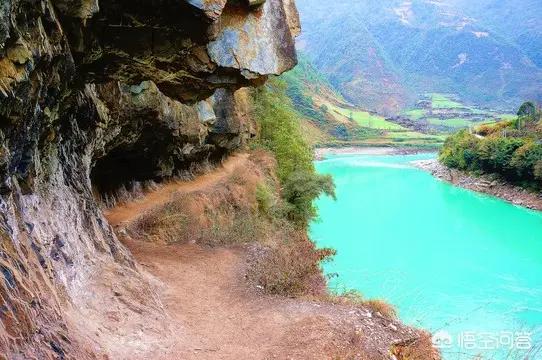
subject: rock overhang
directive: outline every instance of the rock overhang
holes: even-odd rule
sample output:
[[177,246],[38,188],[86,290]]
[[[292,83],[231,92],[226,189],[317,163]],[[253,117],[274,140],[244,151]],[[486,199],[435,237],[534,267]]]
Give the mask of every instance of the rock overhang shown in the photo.
[[203,97],[190,95],[202,93],[204,98],[210,96],[215,89],[222,87],[237,87],[258,84],[269,75],[278,75],[294,67],[297,62],[295,48],[295,37],[298,33],[299,21],[295,4],[289,0],[269,0],[253,5],[246,1],[204,0],[160,0],[158,8],[151,7],[144,1],[116,0],[97,4],[100,10],[83,23],[78,18],[68,17],[69,36],[78,69],[87,82],[121,81],[128,83],[138,83],[145,80],[152,80],[167,95],[182,101],[198,101]]

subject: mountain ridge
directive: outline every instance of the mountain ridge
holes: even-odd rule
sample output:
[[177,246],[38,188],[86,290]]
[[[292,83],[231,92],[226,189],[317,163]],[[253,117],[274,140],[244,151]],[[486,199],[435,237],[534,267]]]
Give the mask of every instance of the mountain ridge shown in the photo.
[[[431,92],[456,94],[466,102],[472,104],[482,104],[505,110],[516,108],[525,99],[539,100],[542,95],[538,85],[542,82],[542,70],[536,44],[533,40],[540,38],[540,29],[536,26],[526,26],[524,30],[518,29],[508,37],[502,36],[518,22],[513,19],[507,24],[499,24],[499,20],[507,14],[488,0],[477,6],[468,6],[462,0],[428,1],[423,0],[380,2],[370,0],[362,3],[343,1],[331,6],[314,0],[302,0],[298,3],[304,31],[298,41],[298,47],[304,51],[317,68],[327,75],[332,83],[346,99],[358,105],[387,114],[393,114],[413,104],[421,94]],[[539,5],[533,6],[534,17],[538,12]]]

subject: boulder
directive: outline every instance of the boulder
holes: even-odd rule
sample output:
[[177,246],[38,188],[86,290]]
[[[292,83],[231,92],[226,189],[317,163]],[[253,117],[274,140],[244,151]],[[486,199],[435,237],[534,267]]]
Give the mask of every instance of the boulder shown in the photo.
[[297,60],[296,56],[294,39],[296,32],[295,21],[291,20],[294,15],[292,2],[287,2],[288,8],[282,0],[268,0],[261,7],[254,10],[245,8],[241,5],[231,6],[225,9],[220,20],[213,25],[213,30],[216,38],[208,44],[207,48],[212,61],[221,67],[239,70],[246,79],[256,79],[261,76],[270,74],[279,75],[295,66]]

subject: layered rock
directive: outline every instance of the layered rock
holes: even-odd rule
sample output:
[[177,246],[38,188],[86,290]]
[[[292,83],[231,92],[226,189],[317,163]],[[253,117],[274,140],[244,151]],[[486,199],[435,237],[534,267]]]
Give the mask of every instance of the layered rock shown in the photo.
[[240,147],[255,133],[249,118],[245,92],[240,87],[261,84],[269,74],[279,74],[295,65],[294,37],[298,31],[297,14],[292,0],[269,0],[261,4],[230,0],[110,0],[3,0],[0,7],[0,358],[96,358],[106,354],[118,359],[122,347],[131,342],[131,329],[136,328],[147,339],[136,347],[136,352],[145,353],[147,346],[167,347],[169,324],[154,293],[152,281],[134,263],[131,255],[119,242],[99,209],[94,192],[114,191],[116,187],[132,181],[159,180],[172,176],[196,163],[219,158]]

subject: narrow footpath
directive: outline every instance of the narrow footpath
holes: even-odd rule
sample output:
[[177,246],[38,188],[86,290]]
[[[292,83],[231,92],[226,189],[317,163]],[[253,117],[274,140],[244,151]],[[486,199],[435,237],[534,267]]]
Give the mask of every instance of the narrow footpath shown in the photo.
[[[173,346],[163,349],[157,349],[143,355],[134,355],[128,348],[122,357],[129,359],[310,359],[390,359],[389,350],[391,343],[412,338],[412,331],[398,323],[379,317],[368,310],[313,301],[264,295],[256,289],[249,288],[244,277],[248,251],[243,247],[210,248],[192,244],[176,245],[161,245],[124,238],[123,243],[130,249],[141,268],[153,275],[162,284],[160,296],[165,309],[175,326],[171,333],[163,336],[173,336]],[[233,174],[248,161],[248,154],[240,154],[231,157],[220,167],[209,173],[187,182],[173,182],[163,186],[139,199],[108,210],[106,216],[111,224],[117,228],[128,225],[142,214],[167,202],[175,195],[208,189],[219,185],[227,177]]]

